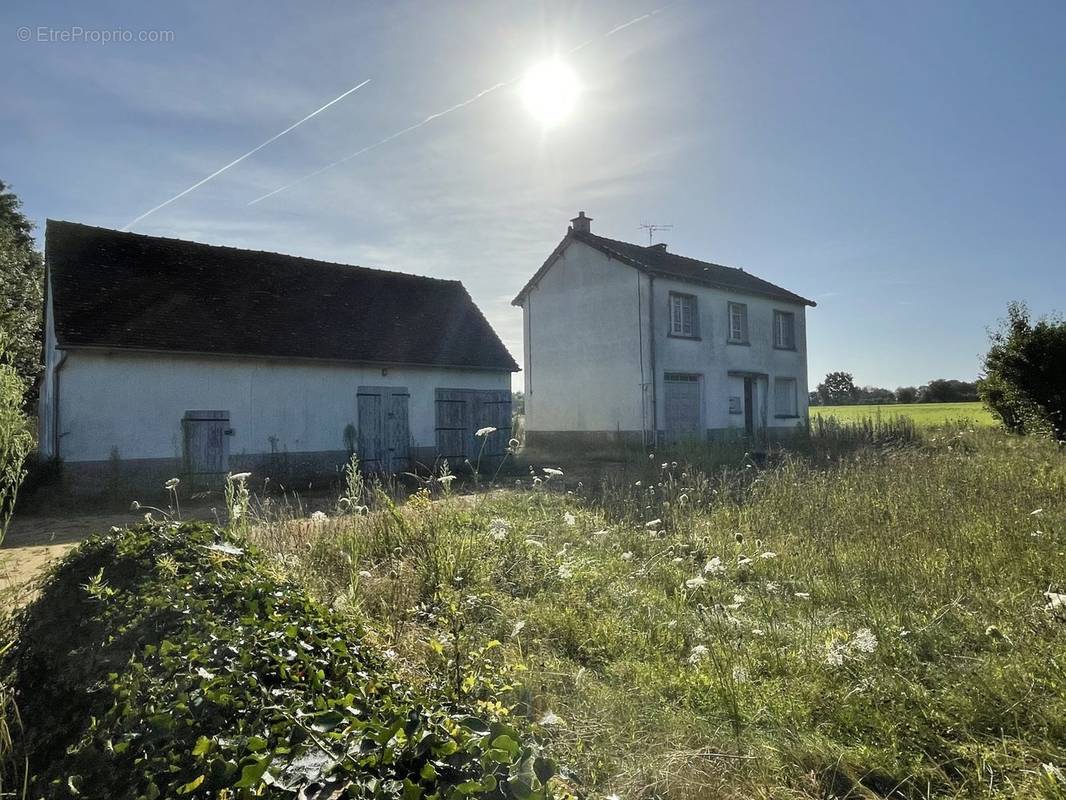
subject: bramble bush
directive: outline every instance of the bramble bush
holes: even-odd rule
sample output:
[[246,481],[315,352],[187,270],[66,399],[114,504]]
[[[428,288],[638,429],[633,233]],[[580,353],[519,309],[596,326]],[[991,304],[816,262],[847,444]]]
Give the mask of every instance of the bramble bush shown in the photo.
[[[544,798],[569,796],[549,760],[513,726],[483,680],[480,695],[460,704],[428,685],[415,689],[393,676],[389,661],[362,643],[358,629],[315,602],[249,547],[206,524],[147,523],[90,538],[54,570],[37,600],[15,620],[17,643],[5,656],[3,674],[12,675],[15,698],[26,726],[17,742],[15,764],[28,764],[30,796],[54,798],[265,797],[376,798]],[[22,782],[9,765],[6,787]]]

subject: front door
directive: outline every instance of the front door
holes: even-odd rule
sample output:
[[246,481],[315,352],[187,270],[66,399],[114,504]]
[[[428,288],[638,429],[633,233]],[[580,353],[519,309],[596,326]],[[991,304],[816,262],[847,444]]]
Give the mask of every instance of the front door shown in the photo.
[[679,373],[665,373],[664,378],[664,404],[666,440],[668,444],[675,444],[684,440],[691,440],[698,437],[700,432],[700,388],[698,375]]
[[409,469],[409,424],[408,409],[409,393],[405,388],[389,387],[360,387],[357,394],[357,414],[358,420],[357,453],[364,470],[371,472],[397,472]]
[[750,436],[754,434],[754,379],[747,376],[744,380],[744,411],[745,431]]

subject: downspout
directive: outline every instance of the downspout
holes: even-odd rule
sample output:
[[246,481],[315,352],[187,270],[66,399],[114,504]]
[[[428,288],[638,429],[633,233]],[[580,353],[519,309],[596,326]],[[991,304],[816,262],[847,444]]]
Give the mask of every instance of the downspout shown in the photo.
[[655,321],[654,276],[649,274],[649,338],[651,382],[651,409],[653,436],[653,446],[657,448],[658,442],[657,392],[656,355],[655,332]]
[[68,357],[68,353],[64,350],[57,361],[53,371],[53,407],[52,411],[53,415],[53,459],[58,461],[60,457],[60,453],[59,449],[60,439],[59,423],[60,419],[59,410],[60,388],[60,373],[61,369]]
[[635,271],[636,279],[636,294],[638,313],[638,358],[640,371],[639,398],[641,407],[642,445],[646,448],[648,444],[648,434],[647,415],[648,405],[646,393],[647,389],[644,360],[643,339],[643,306],[641,294],[641,275],[640,271]]

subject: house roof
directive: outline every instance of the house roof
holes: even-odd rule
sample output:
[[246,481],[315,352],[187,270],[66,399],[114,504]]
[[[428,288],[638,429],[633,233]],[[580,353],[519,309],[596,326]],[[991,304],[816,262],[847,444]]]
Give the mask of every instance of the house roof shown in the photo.
[[815,302],[740,269],[703,261],[667,252],[665,247],[654,245],[649,247],[611,239],[571,229],[558,246],[511,303],[519,306],[523,299],[573,241],[581,242],[616,260],[633,267],[649,275],[666,277],[744,294],[759,295],[791,303],[814,306]]
[[517,371],[518,366],[460,282],[338,264],[269,252],[253,251],[116,231],[49,219],[46,229],[46,261],[51,279],[56,335],[60,348],[89,347],[421,365]]

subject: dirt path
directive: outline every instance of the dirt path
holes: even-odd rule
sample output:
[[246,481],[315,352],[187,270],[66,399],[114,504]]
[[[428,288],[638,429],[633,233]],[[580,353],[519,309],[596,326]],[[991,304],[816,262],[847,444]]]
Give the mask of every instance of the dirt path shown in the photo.
[[[0,603],[17,605],[26,602],[32,592],[31,583],[55,560],[61,557],[92,533],[106,531],[115,526],[125,526],[138,521],[143,515],[129,512],[102,511],[48,516],[31,514],[14,516],[0,551]],[[210,507],[183,509],[183,518],[213,520],[215,515]]]

